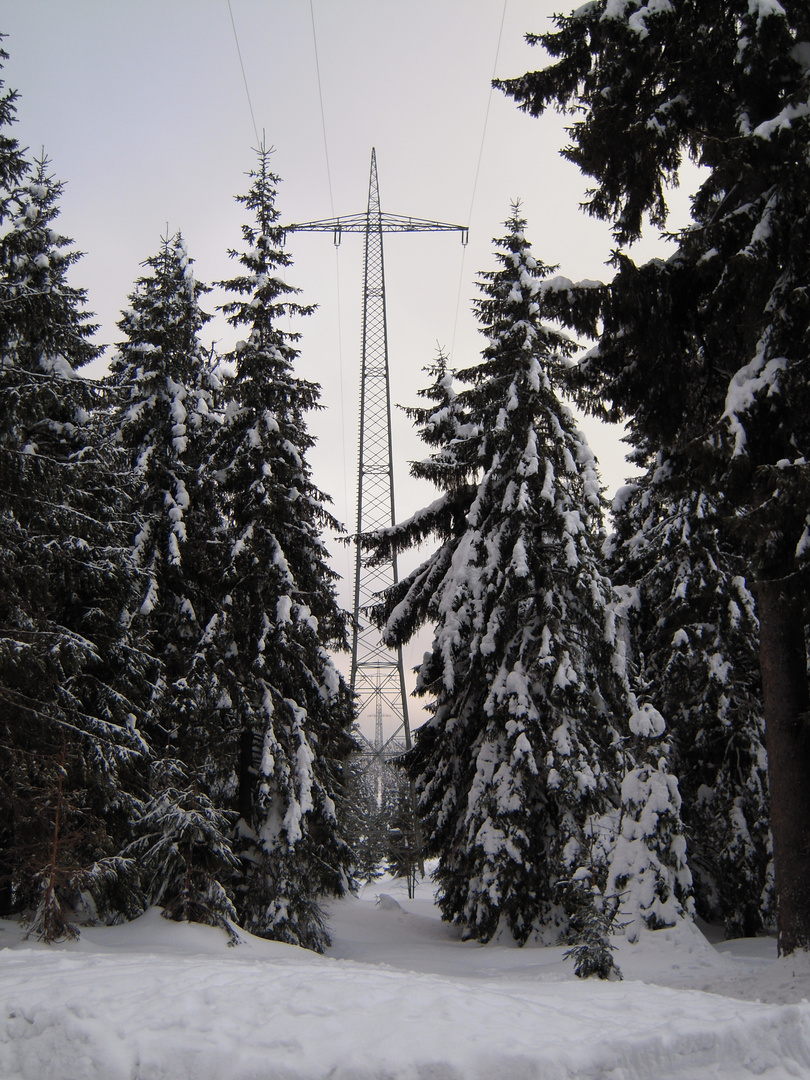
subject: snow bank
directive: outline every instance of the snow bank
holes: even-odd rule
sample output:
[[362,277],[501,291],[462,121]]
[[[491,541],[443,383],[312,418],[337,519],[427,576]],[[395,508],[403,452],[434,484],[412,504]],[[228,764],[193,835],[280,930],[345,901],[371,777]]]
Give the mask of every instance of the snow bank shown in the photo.
[[[168,923],[154,911],[126,927],[85,930],[79,942],[48,948],[22,941],[14,923],[0,923],[0,993],[4,1010],[0,1036],[0,1076],[5,1080],[320,1080],[564,1080],[685,1080],[810,1077],[810,1006],[806,1003],[769,1006],[629,979],[619,984],[574,980],[560,949],[520,949],[459,942],[425,903],[353,900],[334,906],[335,956],[321,958],[297,948],[248,938],[236,948],[227,948],[225,934],[209,928]],[[734,967],[733,960],[718,954],[693,927],[686,925],[623,948],[619,963],[627,970],[631,949],[642,969],[695,972],[717,979]],[[455,975],[401,970],[411,958],[419,969],[437,963]],[[335,958],[342,953],[364,953],[377,962]]]

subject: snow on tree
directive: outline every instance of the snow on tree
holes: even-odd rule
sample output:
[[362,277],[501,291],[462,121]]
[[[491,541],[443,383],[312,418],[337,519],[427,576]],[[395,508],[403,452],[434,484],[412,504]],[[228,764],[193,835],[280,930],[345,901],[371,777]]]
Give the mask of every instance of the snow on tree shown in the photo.
[[70,933],[75,910],[102,917],[130,914],[139,907],[131,861],[118,857],[133,810],[132,764],[145,748],[136,727],[150,664],[120,616],[138,586],[122,532],[115,458],[92,422],[98,392],[75,372],[98,353],[83,290],[68,285],[67,274],[80,256],[55,226],[61,189],[44,155],[2,197],[4,225],[0,242],[0,511],[0,721],[5,760],[0,787],[3,822],[2,838],[3,913],[16,910],[30,913],[34,930],[48,941]]
[[393,530],[382,530],[374,536],[374,547],[382,560],[388,559],[392,553],[416,546],[432,535],[442,540],[442,546],[422,565],[387,591],[380,613],[387,623],[387,634],[391,639],[406,641],[430,616],[428,610],[439,582],[449,570],[457,537],[466,526],[466,517],[475,494],[475,477],[479,464],[478,448],[480,439],[480,428],[471,418],[454,388],[454,373],[447,367],[447,358],[440,352],[435,364],[425,370],[435,381],[418,394],[431,404],[405,409],[426,445],[437,448],[428,458],[411,464],[412,475],[434,483],[442,493],[436,501]]
[[[149,873],[148,900],[163,904],[165,915],[222,925],[235,915],[227,894],[235,860],[227,857],[229,820],[210,801],[222,799],[223,775],[235,770],[235,734],[223,727],[222,690],[208,658],[208,642],[222,614],[223,525],[216,482],[209,466],[210,447],[218,425],[215,413],[216,375],[198,337],[209,317],[198,305],[208,288],[197,282],[181,233],[162,238],[158,253],[144,262],[148,272],[138,279],[118,327],[125,336],[113,358],[108,383],[117,404],[111,422],[133,475],[135,512],[131,538],[134,559],[143,574],[142,592],[132,616],[161,662],[161,677],[144,723],[154,759],[150,787],[139,828],[156,841],[153,849],[140,840],[135,847]],[[179,858],[190,859],[189,845],[193,846],[198,869],[207,865],[206,873],[179,873],[174,863]],[[226,875],[221,883],[209,878],[214,866]],[[163,878],[156,867],[161,858],[167,858]]]
[[557,18],[553,32],[529,37],[553,58],[548,68],[500,84],[526,110],[537,116],[551,105],[576,115],[565,152],[593,181],[587,211],[611,222],[619,245],[639,237],[646,213],[658,227],[666,224],[666,187],[676,182],[685,153],[705,167],[692,203],[692,223],[675,234],[675,254],[639,267],[621,250],[616,256],[617,275],[601,297],[601,338],[582,372],[589,391],[613,418],[633,417],[635,445],[647,452],[680,450],[686,488],[724,498],[724,529],[734,528],[749,569],[749,587],[756,598],[771,803],[780,951],[810,947],[810,783],[810,741],[802,718],[810,705],[805,634],[810,490],[806,272],[810,178],[810,76],[808,11],[803,2],[759,3],[737,0],[711,6],[692,0],[674,5],[600,0]]
[[435,452],[423,461],[412,463],[411,471],[415,477],[427,480],[443,491],[451,491],[464,482],[470,470],[472,455],[477,455],[480,428],[470,417],[463,401],[454,388],[454,373],[448,366],[448,358],[440,349],[435,363],[424,370],[434,379],[432,385],[418,393],[430,403],[426,406],[408,407],[404,410],[417,427],[421,439],[428,447],[435,447]]
[[431,719],[417,732],[410,763],[423,817],[427,852],[438,856],[439,903],[444,917],[461,925],[465,936],[487,941],[503,930],[522,944],[532,935],[577,938],[595,894],[565,888],[586,863],[597,887],[605,884],[609,844],[595,845],[589,833],[592,822],[618,805],[620,714],[627,714],[627,684],[614,616],[612,587],[599,566],[603,503],[595,458],[556,391],[575,344],[541,320],[548,268],[535,260],[516,206],[497,245],[498,270],[485,273],[476,309],[487,343],[479,364],[458,374],[466,388],[454,394],[440,365],[434,386],[423,393],[436,406],[419,417],[426,441],[440,443],[438,451],[414,469],[448,488],[433,504],[404,523],[364,539],[382,557],[435,535],[441,544],[425,562],[389,591],[377,614],[389,645],[405,641],[425,620],[436,624],[432,646],[419,668],[417,692],[430,698]]
[[714,500],[702,493],[674,494],[668,478],[679,470],[657,457],[645,476],[619,492],[614,509],[618,532],[610,541],[613,581],[634,591],[630,614],[639,651],[640,681],[650,702],[669,719],[670,765],[678,777],[698,914],[708,921],[725,923],[727,936],[754,936],[772,923],[772,870],[767,771],[757,653],[758,629],[753,600],[744,580],[745,562],[724,545],[718,524],[722,517]]
[[149,569],[150,581],[142,604],[148,615],[160,598],[155,578],[169,567],[181,568],[184,561],[181,552],[188,541],[187,516],[196,510],[187,485],[204,483],[197,469],[213,431],[213,391],[216,384],[198,334],[210,317],[199,309],[199,298],[210,290],[195,280],[191,261],[180,233],[162,238],[159,253],[144,261],[149,273],[139,278],[118,326],[125,336],[111,361],[109,385],[114,389],[117,405],[118,439],[139,475],[144,489],[143,521],[134,544],[139,561]]
[[680,818],[681,799],[676,778],[667,769],[668,748],[658,743],[667,728],[663,716],[652,706],[644,703],[629,719],[628,726],[636,741],[631,760],[633,764],[622,777],[620,828],[611,856],[606,893],[617,912],[616,917],[631,942],[637,941],[641,928],[654,930],[674,925],[693,905],[690,895],[692,879],[686,860],[686,843]]
[[319,386],[295,376],[298,334],[282,329],[288,318],[306,315],[313,309],[298,304],[282,276],[290,263],[274,202],[278,178],[270,171],[270,151],[261,148],[247,195],[236,197],[255,219],[242,229],[244,250],[229,252],[239,262],[240,274],[219,284],[233,297],[221,307],[231,325],[246,335],[224,359],[236,368],[214,454],[229,527],[225,570],[228,604],[215,644],[223,677],[229,679],[229,707],[241,741],[238,773],[239,851],[244,869],[235,900],[240,924],[253,933],[322,950],[329,940],[320,904],[325,896],[343,894],[353,859],[335,810],[343,781],[343,763],[353,745],[348,732],[353,716],[349,692],[327,649],[345,647],[345,614],[339,609],[321,531],[341,528],[328,511],[328,498],[314,485],[306,457],[314,442],[306,427],[306,414],[318,406]]
[[[148,272],[138,279],[118,326],[124,336],[112,358],[108,383],[115,403],[112,424],[137,488],[132,553],[143,574],[142,592],[133,617],[144,621],[153,646],[163,665],[163,679],[148,722],[155,752],[161,754],[180,737],[186,757],[200,752],[190,744],[205,738],[203,733],[193,736],[193,720],[180,718],[187,704],[189,671],[210,618],[216,612],[217,533],[221,526],[216,485],[207,463],[215,428],[214,397],[218,383],[198,334],[210,317],[199,306],[200,297],[210,290],[196,281],[185,244],[180,233],[162,238],[159,252],[144,262]],[[192,702],[188,708],[193,714],[201,704]],[[184,729],[181,736],[175,729],[179,722]]]
[[228,840],[232,823],[230,815],[217,806],[198,784],[191,782],[182,764],[175,759],[165,759],[157,764],[154,786],[156,794],[147,805],[138,823],[140,835],[128,849],[138,858],[149,902],[163,907],[163,916],[178,921],[196,922],[217,926],[225,930],[232,944],[239,942],[231,924],[238,918],[229,891],[221,882],[229,882],[239,865]]

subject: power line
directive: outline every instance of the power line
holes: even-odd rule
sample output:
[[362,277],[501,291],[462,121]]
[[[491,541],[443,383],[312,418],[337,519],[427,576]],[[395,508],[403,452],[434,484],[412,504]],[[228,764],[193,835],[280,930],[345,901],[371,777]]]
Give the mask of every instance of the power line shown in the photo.
[[[343,453],[344,500],[348,510],[349,503],[348,484],[348,465],[346,455],[346,432],[343,369],[341,307],[339,247],[335,244],[335,267],[337,298],[338,350],[340,391],[341,442]],[[321,120],[331,215],[334,217],[334,202],[324,105],[313,0],[309,2]]]
[[[471,200],[467,218],[468,228],[472,219],[484,149],[493,90],[492,82],[496,74],[507,8],[508,0],[504,0],[488,96],[477,162],[472,189]],[[466,246],[462,250],[462,255],[454,323],[450,355],[453,356],[455,343],[464,277],[464,267],[466,255]]]
[[236,27],[230,0],[227,0],[227,4],[239,61],[246,93],[251,118],[257,146],[264,146],[263,140],[260,140],[251,99],[249,88],[242,56]]
[[485,142],[493,90],[492,81],[495,77],[499,56],[508,0],[504,0],[501,20],[492,72],[479,152],[475,175],[468,219],[468,225],[471,218],[476,195]]
[[320,70],[318,47],[313,4],[313,0],[309,2],[310,10],[318,89],[322,127],[330,202],[331,214],[334,218],[334,206],[327,136]]

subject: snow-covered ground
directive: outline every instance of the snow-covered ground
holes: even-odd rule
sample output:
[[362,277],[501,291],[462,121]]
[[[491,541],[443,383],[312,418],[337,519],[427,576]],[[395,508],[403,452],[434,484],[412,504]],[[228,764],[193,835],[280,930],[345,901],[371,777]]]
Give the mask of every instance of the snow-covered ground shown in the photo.
[[751,1076],[779,1080],[810,1075],[810,957],[777,960],[772,939],[712,944],[692,925],[645,935],[634,947],[617,938],[617,960],[626,978],[614,983],[576,980],[562,949],[465,944],[438,919],[427,882],[410,901],[401,882],[385,880],[367,887],[362,895],[333,905],[333,947],[327,957],[249,937],[233,949],[219,930],[167,922],[154,910],[125,927],[84,929],[78,942],[48,947],[24,940],[16,923],[0,921],[0,1080],[457,1080],[738,1080]]

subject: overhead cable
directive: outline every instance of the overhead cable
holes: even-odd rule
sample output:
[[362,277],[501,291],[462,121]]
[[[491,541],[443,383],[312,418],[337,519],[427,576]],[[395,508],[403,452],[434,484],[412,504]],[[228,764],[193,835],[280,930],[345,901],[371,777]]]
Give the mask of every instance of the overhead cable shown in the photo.
[[[341,304],[339,247],[335,244],[335,268],[337,299],[337,325],[340,396],[340,418],[342,435],[344,496],[345,504],[348,509],[348,466],[346,452],[346,430],[343,373]],[[313,0],[309,2],[321,120],[331,215],[335,217],[331,173],[319,57]]]
[[334,218],[334,206],[328,146],[320,68],[313,0],[309,2],[310,10],[318,89],[326,165],[330,202],[331,214]]
[[[507,8],[508,0],[504,0],[488,96],[477,162],[472,189],[471,199],[467,219],[468,228],[471,222],[483,156],[493,90],[492,82],[496,74]],[[464,280],[464,268],[466,253],[466,245],[462,251],[456,307],[450,356],[453,357],[461,300],[461,296]]]
[[230,0],[226,0],[241,70],[253,128],[257,144],[257,148],[260,147],[264,150],[264,140],[260,140],[247,79],[238,37],[237,31]]

